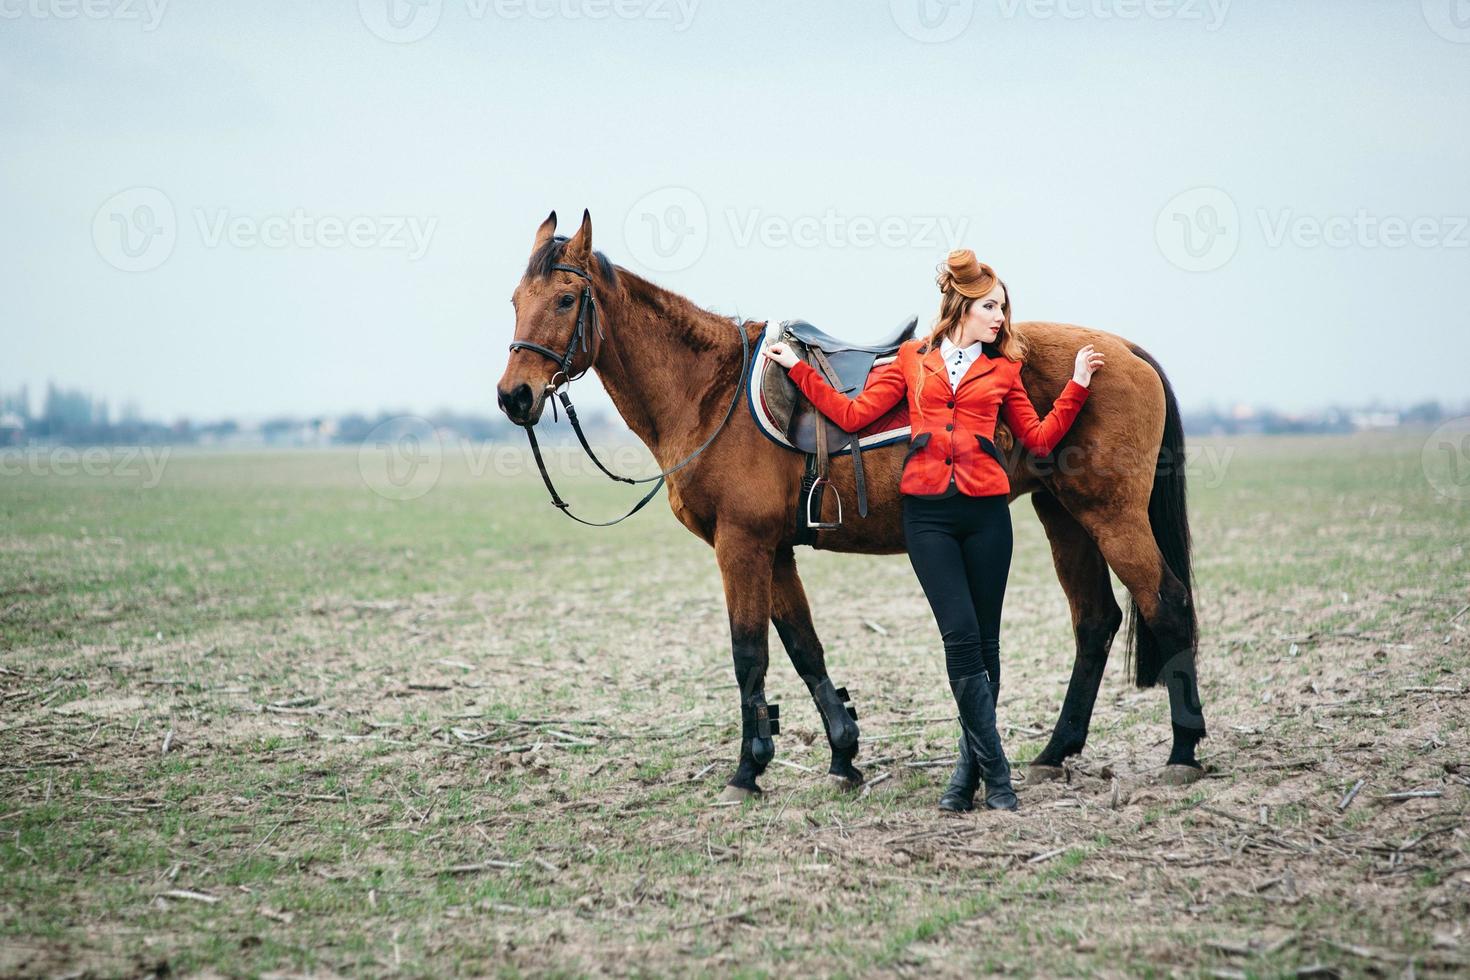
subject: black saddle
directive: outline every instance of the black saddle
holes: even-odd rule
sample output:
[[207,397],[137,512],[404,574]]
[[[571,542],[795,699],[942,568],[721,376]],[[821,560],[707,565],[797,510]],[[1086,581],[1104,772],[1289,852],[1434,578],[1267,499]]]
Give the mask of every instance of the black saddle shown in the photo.
[[837,352],[854,351],[871,353],[875,355],[893,354],[903,342],[912,339],[917,325],[916,315],[900,325],[891,336],[868,346],[845,341],[827,334],[808,322],[800,320],[792,321],[785,324],[786,331],[806,345],[819,348],[829,355]]
[[[828,483],[829,457],[832,452],[850,448],[859,515],[866,518],[868,507],[861,446],[857,434],[849,434],[822,416],[808,400],[797,397],[786,433],[790,442],[809,456],[798,507],[797,543],[815,544],[815,530],[836,528],[842,525],[841,501],[839,496],[835,523],[820,521],[822,492]],[[913,338],[918,317],[910,317],[890,337],[870,345],[854,344],[829,335],[804,320],[783,323],[782,339],[790,342],[796,354],[807,362],[837,390],[850,397],[864,388],[876,360],[880,357],[893,355],[902,343]]]

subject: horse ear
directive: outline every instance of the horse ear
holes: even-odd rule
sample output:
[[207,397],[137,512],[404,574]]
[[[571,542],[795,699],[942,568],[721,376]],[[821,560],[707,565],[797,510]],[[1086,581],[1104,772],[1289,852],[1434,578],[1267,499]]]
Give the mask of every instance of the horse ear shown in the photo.
[[584,210],[582,222],[577,232],[568,242],[566,248],[566,254],[580,258],[584,260],[592,254],[592,227],[589,210]]
[[539,249],[553,238],[556,229],[557,219],[554,209],[538,228],[533,246],[533,252]]

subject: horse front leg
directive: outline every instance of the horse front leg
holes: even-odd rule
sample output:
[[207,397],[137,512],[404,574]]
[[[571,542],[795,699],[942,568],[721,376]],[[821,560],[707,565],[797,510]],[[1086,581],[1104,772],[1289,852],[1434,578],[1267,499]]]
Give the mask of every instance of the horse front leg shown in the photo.
[[739,529],[722,529],[716,532],[714,547],[724,586],[730,625],[734,671],[740,697],[741,735],[739,762],[720,799],[727,801],[746,800],[763,792],[756,781],[774,757],[774,735],[779,733],[778,706],[766,702],[764,686],[768,665],[768,624],[771,614],[771,594],[773,547],[757,536]]
[[864,776],[852,763],[859,750],[859,732],[855,709],[849,707],[845,688],[836,688],[828,675],[823,647],[812,622],[809,604],[797,571],[794,553],[789,545],[776,550],[772,584],[772,621],[794,667],[805,684],[815,703],[831,748],[830,778],[839,788],[852,789],[861,785]]

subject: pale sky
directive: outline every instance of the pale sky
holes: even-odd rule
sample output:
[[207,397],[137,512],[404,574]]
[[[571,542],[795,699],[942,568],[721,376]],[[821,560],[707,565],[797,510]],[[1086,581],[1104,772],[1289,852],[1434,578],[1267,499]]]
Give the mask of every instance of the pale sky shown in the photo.
[[164,419],[446,408],[491,414],[513,327],[509,302],[539,221],[555,207],[567,228],[590,207],[598,246],[613,260],[711,309],[758,319],[808,318],[830,332],[874,338],[913,313],[929,323],[938,304],[932,269],[951,246],[971,246],[1011,284],[1018,319],[1064,319],[1117,332],[1148,347],[1165,366],[1185,407],[1245,403],[1283,408],[1470,398],[1470,24],[1456,0],[1237,0],[882,0],[873,3],[685,0],[351,0],[329,4],[163,0],[0,0],[0,325],[0,390],[57,381]]

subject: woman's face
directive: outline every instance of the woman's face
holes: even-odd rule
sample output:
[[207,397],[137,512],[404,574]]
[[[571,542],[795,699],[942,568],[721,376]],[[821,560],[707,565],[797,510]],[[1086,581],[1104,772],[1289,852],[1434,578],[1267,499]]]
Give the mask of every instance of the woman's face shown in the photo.
[[1004,287],[997,283],[989,293],[971,303],[961,321],[963,335],[972,342],[977,340],[985,342],[995,342],[1004,323],[1006,297]]

